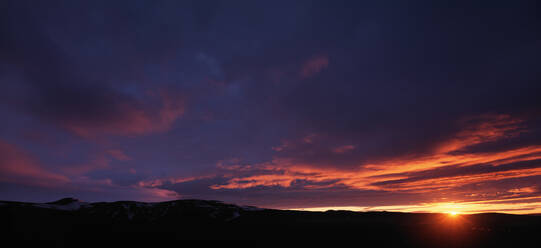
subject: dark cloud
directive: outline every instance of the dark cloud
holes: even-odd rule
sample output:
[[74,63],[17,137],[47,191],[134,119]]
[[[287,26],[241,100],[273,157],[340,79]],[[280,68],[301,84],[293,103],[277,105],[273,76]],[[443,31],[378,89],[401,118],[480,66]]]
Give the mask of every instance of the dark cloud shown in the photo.
[[[175,119],[184,113],[184,102],[179,95],[167,95],[155,89],[161,106],[153,106],[135,96],[128,94],[117,89],[105,79],[97,77],[90,77],[84,73],[85,68],[79,67],[62,46],[54,41],[56,37],[48,32],[46,24],[48,13],[38,13],[26,8],[22,11],[17,12],[19,6],[14,6],[10,15],[4,17],[6,25],[4,42],[1,50],[7,55],[7,66],[15,66],[27,85],[23,92],[5,92],[5,94],[21,94],[17,99],[13,99],[11,103],[15,104],[45,120],[55,122],[60,126],[81,136],[90,137],[105,134],[114,134],[135,135],[160,130],[167,130]],[[21,19],[25,21],[21,23],[17,21]],[[20,82],[10,82],[16,84]]]

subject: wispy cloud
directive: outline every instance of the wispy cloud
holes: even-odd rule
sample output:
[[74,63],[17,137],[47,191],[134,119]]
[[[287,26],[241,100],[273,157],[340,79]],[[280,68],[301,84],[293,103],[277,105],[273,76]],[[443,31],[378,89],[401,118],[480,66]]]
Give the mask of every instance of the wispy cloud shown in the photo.
[[42,166],[31,156],[28,153],[14,145],[7,143],[4,141],[0,140],[0,181],[4,182],[49,187],[61,185],[70,182],[69,178],[60,174],[48,170]]
[[303,63],[301,68],[299,74],[301,78],[308,78],[313,76],[317,74],[329,66],[329,58],[326,56],[320,55],[322,56],[316,56],[311,58],[307,60]]
[[[482,211],[486,206],[474,202],[491,200],[528,198],[537,194],[538,183],[534,179],[541,175],[541,146],[527,146],[511,150],[479,153],[471,153],[455,152],[466,147],[516,136],[526,131],[521,128],[522,121],[506,116],[486,116],[479,118],[483,121],[475,121],[473,125],[464,125],[464,129],[451,138],[423,156],[402,157],[362,164],[356,168],[324,167],[307,163],[301,163],[288,157],[280,157],[282,152],[300,145],[313,145],[319,137],[311,135],[310,139],[302,138],[297,141],[285,141],[279,148],[273,147],[278,156],[271,162],[256,164],[244,164],[238,159],[218,164],[218,172],[206,178],[222,178],[217,183],[204,186],[210,191],[236,190],[240,191],[262,189],[281,189],[284,193],[302,190],[327,190],[338,195],[337,188],[360,192],[367,191],[381,192],[383,194],[396,194],[413,195],[424,194],[432,203],[423,203],[427,198],[412,200],[420,203],[407,211],[413,211],[430,209],[435,212],[442,206],[432,202],[437,201],[447,202],[452,200],[460,204],[462,211]],[[354,151],[355,146],[345,145],[327,148],[333,153],[340,155]],[[201,178],[184,178],[176,183],[198,182]],[[162,184],[145,184],[151,187],[158,187]],[[175,180],[169,180],[169,185],[175,185]],[[339,206],[347,202],[335,202]],[[465,209],[469,205],[473,209]],[[510,184],[514,180],[515,184]]]

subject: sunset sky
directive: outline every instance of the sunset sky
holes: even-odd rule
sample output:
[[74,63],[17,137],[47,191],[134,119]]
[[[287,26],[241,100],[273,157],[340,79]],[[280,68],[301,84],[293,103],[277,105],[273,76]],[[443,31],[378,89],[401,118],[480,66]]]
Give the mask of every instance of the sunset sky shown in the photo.
[[270,208],[320,210],[333,209],[472,213],[477,212],[541,213],[541,20],[537,1],[456,1],[296,1],[0,1],[0,200],[43,202],[71,196],[85,201],[208,199]]

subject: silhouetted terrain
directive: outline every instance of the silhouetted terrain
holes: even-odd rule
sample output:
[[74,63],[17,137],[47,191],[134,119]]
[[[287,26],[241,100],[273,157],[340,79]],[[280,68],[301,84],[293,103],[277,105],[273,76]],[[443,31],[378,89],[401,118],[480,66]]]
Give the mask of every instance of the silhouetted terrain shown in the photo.
[[45,204],[0,201],[0,217],[2,229],[2,241],[6,242],[15,241],[18,247],[161,247],[199,247],[203,246],[222,247],[230,245],[237,247],[353,247],[495,247],[539,247],[541,239],[541,216],[529,215],[483,214],[451,216],[444,214],[333,211],[321,212],[291,211],[242,207],[215,201],[183,200],[155,203],[149,203],[125,201],[115,202],[83,203],[69,197],[58,201]]

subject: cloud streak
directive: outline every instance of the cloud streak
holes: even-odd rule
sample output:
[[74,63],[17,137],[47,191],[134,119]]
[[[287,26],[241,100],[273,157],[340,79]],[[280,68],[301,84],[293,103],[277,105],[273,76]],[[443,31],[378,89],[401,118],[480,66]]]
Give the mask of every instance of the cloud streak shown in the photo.
[[100,119],[74,118],[61,119],[57,120],[61,126],[77,135],[87,138],[95,138],[100,136],[109,135],[134,136],[157,132],[164,132],[169,130],[177,119],[184,113],[184,102],[182,98],[177,98],[169,96],[163,92],[159,94],[161,106],[156,109],[146,108],[140,102],[131,102],[121,103],[111,106],[116,111],[109,116],[104,116]]
[[312,58],[305,61],[302,66],[300,71],[299,74],[301,78],[308,78],[313,76],[321,72],[321,71],[329,66],[329,60],[327,56],[316,56]]
[[64,184],[70,181],[67,177],[50,171],[44,168],[40,165],[26,152],[14,145],[7,143],[4,141],[0,140],[0,182],[21,183],[39,186],[48,187],[56,186]]
[[[541,175],[541,146],[528,146],[504,151],[477,153],[456,153],[467,146],[511,138],[526,134],[527,130],[521,129],[522,121],[514,119],[509,116],[486,116],[473,121],[473,125],[468,124],[452,138],[436,147],[429,153],[422,155],[399,157],[393,159],[361,164],[356,168],[346,167],[322,167],[318,164],[300,163],[288,157],[279,157],[282,152],[300,144],[312,144],[318,140],[313,135],[301,139],[294,145],[290,142],[284,142],[279,148],[273,147],[278,156],[271,162],[251,165],[238,164],[242,161],[236,160],[229,164],[219,164],[219,172],[209,177],[218,180],[213,184],[208,179],[204,180],[193,178],[152,186],[178,190],[182,196],[183,188],[179,185],[201,181],[197,194],[208,195],[212,191],[220,192],[226,195],[249,191],[271,191],[279,190],[287,194],[294,192],[316,190],[334,192],[338,195],[343,194],[339,189],[345,190],[346,194],[371,191],[383,194],[416,195],[419,199],[410,196],[410,200],[422,204],[411,207],[408,211],[419,211],[423,210],[438,211],[449,205],[432,203],[436,201],[452,202],[463,212],[474,212],[492,208],[485,203],[480,205],[476,202],[503,199],[527,199],[538,194],[540,185],[537,180]],[[353,150],[353,146],[343,146],[338,149],[329,146],[329,150],[340,155]],[[508,211],[529,212],[516,207],[510,207]],[[395,208],[390,206],[382,209],[406,209],[399,206]],[[530,212],[539,210],[534,203]],[[336,207],[348,202],[334,202]],[[422,193],[426,197],[418,197]],[[438,198],[445,195],[445,199]]]

